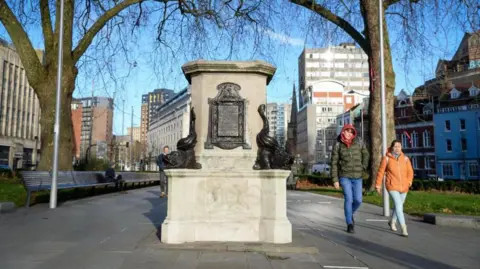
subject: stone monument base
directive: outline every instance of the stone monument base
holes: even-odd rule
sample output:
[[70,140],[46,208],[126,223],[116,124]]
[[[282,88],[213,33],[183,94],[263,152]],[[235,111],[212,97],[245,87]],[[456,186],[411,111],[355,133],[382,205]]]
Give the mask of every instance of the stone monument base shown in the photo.
[[189,242],[210,242],[214,241],[229,242],[243,242],[290,243],[292,239],[292,227],[286,215],[286,180],[291,171],[284,170],[244,170],[234,171],[175,169],[166,171],[168,178],[168,209],[167,216],[162,225],[161,242],[169,244],[177,244]]

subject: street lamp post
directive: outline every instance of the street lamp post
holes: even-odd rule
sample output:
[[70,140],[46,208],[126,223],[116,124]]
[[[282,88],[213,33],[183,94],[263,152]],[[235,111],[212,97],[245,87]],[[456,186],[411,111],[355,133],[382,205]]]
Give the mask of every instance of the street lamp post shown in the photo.
[[57,204],[57,186],[58,164],[59,136],[60,138],[60,113],[61,95],[62,77],[63,55],[63,26],[64,4],[64,0],[60,0],[60,17],[58,49],[57,81],[56,98],[55,118],[54,129],[54,147],[53,160],[52,179],[50,195],[50,200],[49,207],[52,209],[56,208]]
[[[387,140],[386,117],[386,102],[385,83],[384,60],[384,48],[383,25],[383,0],[379,0],[379,19],[380,41],[380,61],[381,83],[381,113],[382,149],[382,156],[387,150]],[[390,215],[389,196],[385,186],[385,175],[383,178],[383,210],[384,216],[388,217]]]

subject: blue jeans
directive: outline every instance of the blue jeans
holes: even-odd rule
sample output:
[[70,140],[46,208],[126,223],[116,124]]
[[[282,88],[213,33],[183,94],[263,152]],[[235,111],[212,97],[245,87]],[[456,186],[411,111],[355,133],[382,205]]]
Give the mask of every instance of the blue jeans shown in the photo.
[[352,219],[353,215],[360,206],[362,202],[362,178],[349,178],[341,177],[339,180],[341,186],[343,190],[344,196],[344,209],[345,217],[347,225],[354,223]]
[[391,222],[394,223],[398,220],[399,224],[401,225],[405,225],[405,220],[403,210],[403,205],[405,201],[407,195],[406,191],[405,193],[401,193],[397,191],[389,191],[389,193],[394,203],[394,208]]

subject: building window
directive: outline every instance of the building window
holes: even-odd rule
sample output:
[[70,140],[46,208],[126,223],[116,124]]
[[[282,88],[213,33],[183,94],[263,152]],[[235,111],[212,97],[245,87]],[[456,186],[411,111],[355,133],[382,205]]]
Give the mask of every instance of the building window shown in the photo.
[[409,148],[409,144],[408,137],[407,138],[406,134],[403,133],[401,136],[402,147],[405,148]]
[[460,130],[465,130],[466,128],[466,124],[465,119],[460,119]]
[[352,98],[351,97],[347,97],[346,100],[347,104],[351,104],[352,102]]
[[446,148],[447,152],[451,152],[452,150],[452,143],[450,139],[447,139],[446,142]]
[[450,131],[451,129],[450,121],[448,120],[446,120],[445,123],[445,129],[446,131]]
[[467,151],[467,140],[464,138],[462,138],[461,141],[461,145],[462,151]]
[[452,164],[448,163],[444,163],[446,164],[443,164],[442,168],[442,172],[443,176],[453,176],[453,168]]
[[415,132],[412,132],[411,138],[412,142],[412,148],[417,148],[418,146],[418,136],[417,132],[413,131]]
[[406,109],[402,109],[400,110],[401,116],[402,117],[406,117]]
[[417,156],[416,158],[415,156],[411,158],[412,162],[412,165],[414,169],[418,169],[418,165]]
[[425,156],[424,159],[424,168],[427,169],[431,169],[430,161],[430,157],[429,156]]
[[431,147],[431,135],[429,131],[427,130],[426,129],[423,133],[423,147]]
[[469,163],[468,166],[468,173],[469,177],[475,177],[480,175],[479,172],[479,167],[477,163]]

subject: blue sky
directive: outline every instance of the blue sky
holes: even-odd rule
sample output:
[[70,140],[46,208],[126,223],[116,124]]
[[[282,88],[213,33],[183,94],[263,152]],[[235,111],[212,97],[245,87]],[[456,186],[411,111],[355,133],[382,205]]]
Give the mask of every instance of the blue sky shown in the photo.
[[[225,36],[214,34],[214,39],[206,41],[211,49],[212,43],[215,48],[207,52],[203,51],[203,45],[191,45],[173,54],[164,46],[159,47],[155,39],[155,27],[145,27],[128,37],[128,52],[124,56],[116,55],[105,57],[93,47],[86,52],[93,57],[108,58],[108,64],[94,63],[95,67],[89,67],[92,63],[87,64],[80,69],[74,97],[90,97],[93,87],[94,95],[115,97],[114,134],[122,134],[123,99],[125,103],[125,127],[130,126],[132,105],[134,110],[133,125],[138,126],[140,122],[140,107],[142,95],[156,88],[167,88],[179,91],[188,85],[181,71],[181,66],[188,61],[200,58],[211,60],[222,60],[228,57],[228,43],[222,41]],[[304,48],[320,47],[353,41],[343,34],[318,36],[318,32],[303,26],[311,22],[311,13],[302,13],[307,15],[297,17],[295,26],[286,20],[276,21],[272,24],[280,26],[275,31],[266,29],[263,33],[268,40],[258,48],[248,43],[248,39],[240,46],[234,48],[235,52],[229,59],[236,60],[246,60],[259,59],[268,61],[277,67],[276,73],[268,88],[268,102],[290,102],[293,84],[298,85],[298,57]],[[441,21],[441,27],[433,26],[437,21],[422,27],[422,33],[429,44],[420,44],[420,48],[413,53],[408,51],[409,45],[405,43],[397,22],[391,20],[389,24],[392,46],[392,55],[396,77],[396,92],[405,89],[411,92],[424,81],[433,77],[433,71],[439,58],[451,58],[464,34],[461,30],[445,27],[448,21]],[[35,47],[43,48],[40,29],[33,26],[27,31]],[[171,32],[169,36],[172,47],[178,44],[176,29],[170,28]],[[9,40],[8,35],[2,25],[0,29],[0,37]],[[340,32],[333,25],[327,24],[327,31]],[[113,80],[106,70],[107,66],[117,77]],[[136,63],[134,68],[132,62]]]

